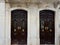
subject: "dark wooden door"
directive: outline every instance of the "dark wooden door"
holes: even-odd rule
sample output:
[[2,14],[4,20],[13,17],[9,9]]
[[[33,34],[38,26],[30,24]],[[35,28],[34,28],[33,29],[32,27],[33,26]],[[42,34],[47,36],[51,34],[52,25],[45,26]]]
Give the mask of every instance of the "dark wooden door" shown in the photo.
[[13,45],[14,44],[27,45],[27,11],[25,10],[18,9],[11,11],[11,44]]
[[39,19],[40,23],[40,44],[54,44],[55,42],[55,12],[51,10],[43,10],[39,12],[39,17],[40,21]]

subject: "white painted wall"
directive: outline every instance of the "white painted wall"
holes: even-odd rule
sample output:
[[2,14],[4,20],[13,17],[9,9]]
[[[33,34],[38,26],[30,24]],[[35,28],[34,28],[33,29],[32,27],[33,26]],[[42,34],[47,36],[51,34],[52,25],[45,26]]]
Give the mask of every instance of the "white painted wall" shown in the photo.
[[[29,8],[23,7],[13,7],[11,8],[9,4],[6,4],[6,16],[3,15],[3,17],[7,18],[6,19],[6,23],[5,27],[6,27],[5,34],[5,38],[6,38],[5,42],[6,44],[4,45],[11,45],[11,11],[17,9],[24,9],[28,11],[28,45],[40,45],[39,42],[40,38],[39,40],[39,11],[44,9],[48,9],[53,10],[57,12],[55,16],[56,21],[55,22],[55,45],[59,45],[59,38],[60,32],[59,28],[60,30],[59,26],[60,22],[59,24],[60,20],[60,16],[58,15],[60,15],[60,11],[51,7],[49,8],[50,7],[44,8],[46,7],[42,8],[38,8],[37,6],[32,6],[34,5],[29,6]],[[3,20],[4,22],[4,18],[2,18]],[[3,27],[5,26],[1,26]],[[3,28],[1,28],[3,29],[5,28]],[[3,14],[3,13],[2,12],[2,14]],[[4,23],[3,22],[3,24],[4,24]],[[3,32],[3,31],[2,30],[2,32]],[[3,36],[4,36],[4,35],[3,34]],[[1,37],[2,37],[2,36],[1,35]],[[3,39],[4,39],[4,38],[3,37]],[[3,42],[3,41],[2,40],[2,42]]]
[[[11,39],[10,34],[11,36],[10,32],[11,34],[11,8],[8,3],[7,5],[6,3],[6,12],[5,11],[5,3],[0,3],[0,45],[10,45],[11,43]],[[28,12],[28,45],[39,45],[39,14],[40,8],[38,8],[38,7],[34,5],[35,6],[32,5],[28,8],[26,8]],[[60,10],[57,10],[56,17],[56,22],[55,27],[56,25],[56,31],[55,29],[56,35],[55,33],[56,37],[55,45],[59,45],[59,41],[60,37],[59,39],[60,33],[60,29],[59,31],[60,27],[59,29],[60,19],[60,15],[59,17],[60,13]],[[15,7],[12,8],[12,9],[13,10]],[[15,8],[18,9],[18,8],[19,7]],[[6,14],[5,16],[5,12]],[[21,7],[20,8],[21,10]],[[22,8],[23,10],[23,7]],[[25,8],[24,7],[24,9],[25,9]],[[53,11],[53,8],[52,9]]]
[[56,26],[55,24],[56,28],[55,27],[56,31],[55,29],[56,34],[55,32],[56,36],[56,43],[55,41],[56,45],[60,45],[60,9],[57,9],[56,14]]
[[5,43],[5,34],[4,36],[5,32],[5,3],[1,2],[0,3],[0,45],[4,45]]

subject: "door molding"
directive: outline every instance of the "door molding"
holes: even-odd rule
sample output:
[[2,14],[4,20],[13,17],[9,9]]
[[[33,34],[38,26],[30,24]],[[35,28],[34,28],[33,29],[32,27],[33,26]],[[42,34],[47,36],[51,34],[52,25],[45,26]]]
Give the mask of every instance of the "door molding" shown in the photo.
[[7,7],[6,12],[6,35],[5,33],[6,37],[6,45],[11,45],[11,11],[18,9],[26,10],[27,11],[28,19],[27,17],[28,21],[27,24],[28,22],[27,29],[27,33],[28,31],[27,38],[27,45],[29,45],[30,40],[30,36],[31,36],[29,32],[31,31],[29,31],[30,29],[30,21],[28,20],[30,20],[29,16],[30,18],[29,9],[28,8],[18,7],[10,8],[12,7]]
[[[49,7],[44,7],[46,8],[40,8],[38,9],[38,13],[39,15],[39,11],[46,10],[50,10],[55,11],[55,45],[59,45],[58,37],[57,32],[58,34],[57,28],[59,30],[57,27],[58,23],[57,25],[58,20],[57,17],[58,19],[57,13],[57,9]],[[38,22],[38,26],[39,26],[39,21]],[[39,19],[39,17],[37,18]],[[39,29],[40,28],[38,28],[38,29]],[[40,41],[40,38],[39,39]]]

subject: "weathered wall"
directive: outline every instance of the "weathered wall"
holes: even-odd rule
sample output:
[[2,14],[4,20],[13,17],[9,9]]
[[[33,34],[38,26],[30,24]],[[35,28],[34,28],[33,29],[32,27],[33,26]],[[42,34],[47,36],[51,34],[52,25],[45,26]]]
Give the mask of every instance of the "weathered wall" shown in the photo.
[[[6,4],[6,42],[7,40],[6,45],[10,45],[11,44],[10,41],[11,43],[10,39],[11,41],[10,35],[11,31],[10,33],[11,30],[10,28],[11,22],[10,23],[11,19],[11,11],[17,9],[23,9],[28,11],[28,45],[40,45],[39,42],[40,38],[39,40],[39,11],[44,9],[48,9],[56,11],[58,10],[52,7],[54,6],[50,4],[40,5],[38,6],[34,4],[28,6],[24,5],[20,6],[22,5],[19,6],[19,4],[12,4],[12,6],[11,6],[8,4]],[[55,24],[56,28],[56,41],[55,45],[59,45],[58,38],[57,32],[58,34],[57,29],[59,32],[58,23],[59,19],[57,15],[58,13],[57,11],[57,14],[55,16],[56,22],[56,26]],[[7,33],[8,31],[9,33]],[[40,8],[40,6],[41,6],[41,7]],[[7,24],[7,22],[8,22],[8,23]],[[8,24],[9,24],[9,25],[8,26]]]
[[[28,45],[40,45],[39,42],[40,38],[39,40],[39,11],[43,9],[48,9],[55,10],[57,12],[55,16],[56,21],[55,26],[56,26],[55,30],[56,28],[55,32],[56,36],[55,34],[56,38],[56,40],[55,45],[59,45],[59,40],[60,32],[59,28],[60,30],[59,26],[60,22],[60,15],[59,17],[60,13],[60,10],[58,9],[54,9],[52,4],[44,4],[46,5],[43,4],[38,6],[34,4],[32,4],[28,6],[22,5],[24,6],[20,6],[17,4],[18,5],[14,4],[11,6],[10,7],[9,3],[6,3],[6,9],[5,7],[5,3],[0,3],[0,45],[10,45],[11,43],[11,36],[10,38],[11,34],[11,11],[17,9],[23,9],[28,11]],[[48,5],[48,6],[47,7],[47,5]]]

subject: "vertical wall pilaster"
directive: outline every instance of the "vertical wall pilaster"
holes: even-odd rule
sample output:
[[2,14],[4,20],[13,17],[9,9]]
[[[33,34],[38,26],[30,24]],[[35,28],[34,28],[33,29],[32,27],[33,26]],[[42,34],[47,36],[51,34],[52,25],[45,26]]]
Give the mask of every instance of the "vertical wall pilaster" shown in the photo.
[[4,0],[0,0],[0,45],[4,45],[5,43],[5,34],[4,36],[5,32],[5,4]]

